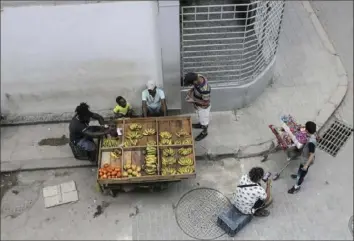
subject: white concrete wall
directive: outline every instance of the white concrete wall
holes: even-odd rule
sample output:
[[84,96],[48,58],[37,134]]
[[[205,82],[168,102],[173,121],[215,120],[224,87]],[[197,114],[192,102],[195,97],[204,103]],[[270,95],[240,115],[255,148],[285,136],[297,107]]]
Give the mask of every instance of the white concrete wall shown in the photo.
[[159,44],[156,20],[158,12],[157,1],[134,1],[130,2],[51,6],[30,6],[10,8],[5,8],[1,15],[1,103],[2,113],[8,112],[12,114],[72,112],[78,103],[86,100],[94,111],[113,107],[116,95],[123,95],[134,105],[140,108],[141,102],[141,91],[144,87],[147,80],[152,79],[162,86],[161,51]]

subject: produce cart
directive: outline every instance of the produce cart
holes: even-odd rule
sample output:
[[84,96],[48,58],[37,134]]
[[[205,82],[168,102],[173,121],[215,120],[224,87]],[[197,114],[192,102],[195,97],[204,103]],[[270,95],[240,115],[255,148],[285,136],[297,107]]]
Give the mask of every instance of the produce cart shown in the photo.
[[195,165],[194,141],[192,137],[191,117],[158,117],[156,118],[144,118],[122,119],[116,121],[118,137],[106,137],[101,139],[98,157],[98,163],[97,182],[101,191],[108,191],[114,196],[116,191],[122,189],[139,187],[158,188],[165,188],[169,182],[181,181],[182,179],[195,178]]
[[[302,149],[303,145],[307,142],[307,135],[304,126],[298,124],[294,118],[290,115],[285,115],[281,117],[281,127],[276,127],[273,125],[269,125],[269,127],[277,139],[277,143],[278,145],[273,148],[270,152],[274,151],[276,149],[282,149],[285,153],[288,149],[297,146],[297,149]],[[273,176],[273,180],[277,180],[280,175],[285,168],[291,163],[291,159],[287,159],[287,163],[284,165],[282,169]],[[266,156],[262,161],[266,160],[268,156]]]

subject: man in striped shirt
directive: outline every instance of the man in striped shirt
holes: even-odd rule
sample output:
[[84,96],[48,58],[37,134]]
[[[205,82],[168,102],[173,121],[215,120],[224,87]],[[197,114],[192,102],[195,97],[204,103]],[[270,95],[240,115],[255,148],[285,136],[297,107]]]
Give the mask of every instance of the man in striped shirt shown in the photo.
[[202,132],[194,139],[197,141],[204,139],[208,134],[208,127],[210,119],[210,107],[211,109],[210,100],[210,95],[211,89],[205,77],[199,74],[193,73],[189,73],[185,75],[184,81],[185,85],[193,85],[193,88],[190,89],[187,94],[186,101],[193,104],[199,119],[199,123],[193,124],[193,128],[202,129]]

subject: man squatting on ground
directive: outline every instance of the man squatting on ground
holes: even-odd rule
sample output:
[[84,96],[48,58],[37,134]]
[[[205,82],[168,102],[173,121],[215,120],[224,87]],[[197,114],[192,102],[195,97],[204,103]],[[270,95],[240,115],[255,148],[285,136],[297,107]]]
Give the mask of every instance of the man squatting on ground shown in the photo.
[[[76,107],[75,111],[76,113],[69,124],[70,140],[73,144],[78,146],[84,150],[88,152],[90,161],[96,161],[96,145],[94,142],[93,138],[97,138],[109,133],[111,131],[107,127],[103,127],[104,123],[104,118],[98,114],[94,113],[89,110],[89,106],[85,103],[81,103],[80,105]],[[101,126],[89,126],[91,118],[97,120]]]
[[199,123],[193,124],[193,128],[202,129],[202,132],[194,139],[197,141],[204,139],[208,134],[208,127],[210,119],[210,109],[211,107],[210,102],[210,98],[211,88],[206,78],[200,74],[192,73],[186,73],[184,80],[184,84],[188,86],[193,84],[193,88],[190,89],[187,94],[186,101],[190,103],[193,103],[196,110],[197,116],[198,114]]
[[260,182],[264,175],[264,170],[259,167],[254,167],[246,174],[242,176],[239,185],[237,186],[233,201],[234,206],[241,212],[245,214],[251,214],[255,216],[268,216],[270,212],[264,208],[268,207],[271,204],[272,200],[270,192],[271,186],[271,180],[269,177],[266,181],[266,190],[261,186]]
[[145,89],[142,93],[142,109],[143,117],[152,117],[167,116],[167,108],[164,91],[160,88],[157,88],[156,84],[152,81],[148,81],[146,87],[147,85],[147,89]]
[[308,137],[307,141],[302,150],[297,149],[296,147],[290,148],[289,148],[287,152],[289,162],[292,158],[296,158],[301,155],[301,163],[298,170],[297,174],[295,174],[291,175],[292,179],[296,179],[296,184],[290,189],[288,191],[289,194],[293,194],[300,190],[300,188],[305,176],[307,175],[309,167],[312,165],[315,159],[315,151],[317,143],[316,134],[315,136],[316,130],[316,125],[313,121],[308,121],[305,125],[305,129]]

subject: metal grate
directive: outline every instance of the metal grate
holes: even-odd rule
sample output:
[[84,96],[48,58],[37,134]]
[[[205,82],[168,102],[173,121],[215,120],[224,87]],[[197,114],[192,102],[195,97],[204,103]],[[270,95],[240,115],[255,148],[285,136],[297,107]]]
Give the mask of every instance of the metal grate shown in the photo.
[[228,198],[218,191],[210,188],[198,188],[190,191],[183,195],[177,205],[175,212],[177,223],[184,233],[193,238],[205,240],[210,240],[218,238],[225,234],[225,232],[217,226],[217,219],[222,210],[231,208],[232,205]]
[[320,140],[318,145],[320,149],[326,152],[334,157],[336,156],[341,148],[346,142],[348,140],[352,133],[353,129],[342,122],[337,120],[335,120],[335,122],[331,124],[331,126],[326,130],[324,134]]
[[251,82],[261,72],[265,69],[276,53],[278,42],[285,1],[248,1],[248,4],[199,5],[181,7],[181,62],[182,76],[189,72],[195,72],[200,73],[208,77],[210,83],[220,83],[231,82],[237,85],[242,85]]

